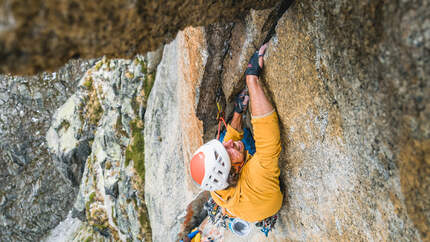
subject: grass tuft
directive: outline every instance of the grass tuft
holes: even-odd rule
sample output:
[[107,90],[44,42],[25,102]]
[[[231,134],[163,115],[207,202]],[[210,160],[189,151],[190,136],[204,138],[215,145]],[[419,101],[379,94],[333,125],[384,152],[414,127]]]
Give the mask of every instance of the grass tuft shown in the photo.
[[83,82],[83,86],[87,88],[87,89],[91,89],[92,88],[92,84],[93,82],[92,77],[88,76],[87,76],[84,83]]

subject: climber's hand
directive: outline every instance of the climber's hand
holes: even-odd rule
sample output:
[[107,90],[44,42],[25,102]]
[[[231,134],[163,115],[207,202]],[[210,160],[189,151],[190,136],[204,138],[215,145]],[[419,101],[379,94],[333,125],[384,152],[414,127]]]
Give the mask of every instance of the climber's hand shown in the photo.
[[245,73],[246,76],[253,75],[259,77],[263,66],[263,56],[267,47],[267,44],[265,44],[260,47],[259,51],[256,51],[251,57],[246,70]]
[[248,106],[249,98],[248,91],[246,88],[236,97],[235,102],[234,112],[241,113],[246,112]]
[[265,53],[265,51],[267,47],[267,42],[266,44],[262,45],[259,50],[258,53],[259,56],[263,56]]
[[263,61],[264,63],[263,57],[265,53],[267,47],[267,43],[263,45],[262,45],[259,50],[258,52],[259,60],[258,58],[258,63],[261,69],[262,67],[263,69]]

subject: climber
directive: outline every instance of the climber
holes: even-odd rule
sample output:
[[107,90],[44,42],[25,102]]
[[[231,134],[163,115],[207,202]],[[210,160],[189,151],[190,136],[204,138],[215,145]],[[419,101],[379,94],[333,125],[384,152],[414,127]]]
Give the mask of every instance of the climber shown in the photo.
[[[266,96],[260,83],[259,77],[263,63],[263,57],[267,45],[263,45],[250,59],[246,73],[246,82],[249,94],[252,118],[251,122],[253,126],[256,152],[252,155],[245,150],[244,144],[241,140],[243,136],[242,121],[242,114],[235,109],[231,123],[227,127],[223,143],[215,139],[201,146],[192,157],[190,164],[190,172],[193,179],[201,189],[210,191],[211,196],[216,205],[220,206],[225,214],[232,218],[238,218],[248,222],[258,222],[269,218],[276,214],[281,207],[283,198],[279,185],[280,170],[278,166],[278,159],[281,151],[280,134],[277,114]],[[242,98],[241,107],[246,110],[248,99]]]

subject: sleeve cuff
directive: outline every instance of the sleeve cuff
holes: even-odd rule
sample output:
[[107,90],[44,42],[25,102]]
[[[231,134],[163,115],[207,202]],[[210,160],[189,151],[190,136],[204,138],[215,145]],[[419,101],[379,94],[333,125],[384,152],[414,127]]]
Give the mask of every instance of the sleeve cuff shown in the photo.
[[274,108],[273,110],[265,114],[257,116],[252,116],[252,119],[256,119],[263,118],[269,116],[276,111],[275,110]]
[[[227,128],[227,132],[229,139],[232,139],[236,141],[237,140],[241,140],[243,137],[244,131],[240,132],[235,129],[229,124],[228,124]],[[227,138],[227,135],[226,136]]]

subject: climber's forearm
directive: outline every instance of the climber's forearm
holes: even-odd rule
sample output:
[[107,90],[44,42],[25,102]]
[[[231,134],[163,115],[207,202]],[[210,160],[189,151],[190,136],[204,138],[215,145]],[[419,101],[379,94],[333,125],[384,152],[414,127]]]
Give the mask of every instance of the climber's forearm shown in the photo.
[[242,114],[240,114],[236,112],[234,112],[232,120],[230,124],[232,128],[233,128],[239,132],[240,132],[244,131],[242,129]]
[[246,81],[248,88],[250,99],[252,116],[256,117],[257,116],[261,116],[266,114],[270,112],[274,109],[272,105],[267,98],[265,94],[261,85],[260,85],[258,77],[254,75],[249,75],[247,76],[246,77]]

